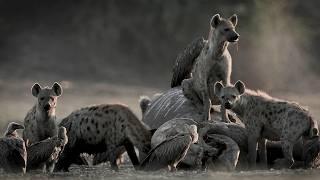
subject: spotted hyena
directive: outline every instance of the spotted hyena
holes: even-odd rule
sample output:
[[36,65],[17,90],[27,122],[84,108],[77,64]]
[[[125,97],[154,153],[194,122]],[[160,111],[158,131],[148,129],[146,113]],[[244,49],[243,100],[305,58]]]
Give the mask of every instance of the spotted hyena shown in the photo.
[[118,104],[109,104],[105,105],[95,105],[90,107],[86,107],[75,111],[61,121],[60,126],[66,127],[69,141],[64,150],[56,166],[56,172],[61,170],[68,171],[69,167],[78,156],[82,153],[86,153],[93,154],[105,152],[109,155],[108,159],[110,160],[112,169],[118,170],[117,160],[118,156],[118,149],[123,146],[124,146],[134,167],[139,167],[139,161],[134,150],[134,146],[141,152],[147,154],[151,147],[150,145],[151,141],[151,133],[146,125],[136,117],[132,111],[126,106]]
[[24,124],[25,128],[23,132],[23,139],[30,144],[55,136],[57,134],[56,115],[56,111],[57,101],[58,97],[62,95],[62,87],[58,83],[54,83],[51,89],[47,87],[43,88],[37,83],[33,85],[31,91],[33,96],[37,98],[37,103],[33,107],[27,114],[24,120]]
[[[188,79],[183,80],[182,85],[183,92],[186,97],[192,101],[196,105],[203,110],[204,115],[203,119],[206,120],[210,119],[210,112],[209,112],[211,104],[220,104],[219,99],[209,90],[214,88],[212,87],[216,81],[222,81],[224,85],[230,84],[231,69],[232,61],[231,56],[227,48],[229,43],[238,41],[239,35],[235,30],[236,25],[238,20],[236,15],[232,16],[228,19],[221,18],[219,14],[217,14],[212,17],[210,24],[210,30],[208,40],[197,59],[193,67],[192,72],[192,77]],[[227,116],[226,111],[224,107],[222,107],[222,111],[224,115],[223,120],[227,122],[230,122]]]
[[265,139],[280,141],[283,153],[285,158],[284,161],[289,167],[294,164],[293,153],[293,146],[301,136],[306,140],[318,136],[318,130],[317,123],[311,116],[308,110],[296,103],[274,98],[261,91],[253,91],[246,89],[244,83],[238,80],[233,87],[233,85],[224,87],[222,83],[216,81],[214,91],[221,101],[223,106],[228,109],[230,109],[236,113],[245,125],[248,131],[248,156],[250,164],[254,167],[256,162],[256,155],[257,142],[260,141],[259,146],[262,150],[264,158],[266,159],[265,143]]
[[[95,165],[106,162],[111,160],[109,156],[111,156],[106,152],[102,153],[101,153],[94,155],[93,159],[92,164]],[[139,103],[142,114],[142,116],[144,115],[147,109],[150,104],[151,100],[148,96],[141,96],[139,100]],[[125,152],[125,147],[119,147],[115,152],[116,156],[118,157],[116,162],[117,162],[118,167],[124,160],[124,156],[123,155]],[[152,129],[151,131],[152,135],[156,130],[157,129]],[[161,94],[156,94],[152,97],[154,98],[160,95]],[[139,156],[140,160],[144,159],[143,155],[141,158],[141,156]],[[145,155],[147,155],[146,153]]]

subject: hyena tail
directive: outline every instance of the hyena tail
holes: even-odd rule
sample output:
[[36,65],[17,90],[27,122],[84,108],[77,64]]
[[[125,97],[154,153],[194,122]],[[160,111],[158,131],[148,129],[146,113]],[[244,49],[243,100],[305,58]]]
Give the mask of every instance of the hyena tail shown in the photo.
[[144,115],[151,101],[151,99],[147,96],[141,96],[139,100],[140,107],[142,112],[142,115]]
[[319,136],[319,132],[317,120],[315,120],[311,117],[309,117],[310,122],[309,137],[311,138]]

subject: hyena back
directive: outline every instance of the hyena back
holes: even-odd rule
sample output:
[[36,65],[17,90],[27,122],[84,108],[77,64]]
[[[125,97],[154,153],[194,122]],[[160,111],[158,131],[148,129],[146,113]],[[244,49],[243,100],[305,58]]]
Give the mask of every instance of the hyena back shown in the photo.
[[31,91],[33,96],[37,98],[37,102],[27,114],[24,120],[24,124],[25,128],[23,132],[23,138],[27,144],[31,144],[48,138],[57,135],[56,115],[55,113],[57,104],[57,100],[60,95],[61,97],[62,91],[62,87],[58,83],[54,83],[51,89],[47,87],[43,88],[37,83],[33,85]]
[[294,163],[293,154],[293,146],[301,136],[305,139],[309,139],[318,136],[318,132],[317,121],[312,118],[308,110],[307,110],[296,103],[273,98],[265,93],[258,91],[253,91],[246,89],[244,83],[240,81],[237,81],[234,86],[228,86],[224,87],[219,81],[215,85],[215,92],[220,99],[223,106],[234,111],[245,125],[248,131],[248,150],[249,162],[254,168],[256,161],[256,152],[257,142],[260,141],[258,146],[261,146],[264,158],[266,157],[265,152],[265,139],[274,140],[280,140],[286,164],[290,166]]
[[60,123],[60,126],[66,126],[69,142],[66,146],[64,151],[56,166],[56,170],[62,170],[67,171],[73,160],[78,157],[80,153],[85,153],[94,154],[104,152],[108,153],[112,168],[118,170],[117,159],[117,149],[124,146],[134,167],[138,167],[139,161],[134,150],[134,146],[141,152],[146,153],[150,150],[151,134],[149,130],[134,114],[127,106],[116,104],[109,104],[107,105],[97,105],[80,109],[73,112]]
[[[220,104],[218,99],[210,90],[214,88],[212,87],[216,81],[222,81],[224,85],[228,85],[230,82],[231,71],[232,61],[231,56],[227,48],[230,41],[231,42],[238,42],[239,34],[235,30],[236,25],[238,20],[236,15],[231,16],[229,19],[220,18],[220,14],[217,14],[212,17],[210,24],[210,30],[208,40],[205,45],[200,54],[197,58],[192,70],[192,77],[188,79],[183,80],[181,86],[183,90],[184,95],[193,102],[198,108],[203,109],[204,116],[203,119],[206,120],[210,119],[210,112],[209,112],[211,104]],[[226,112],[224,108],[221,109],[224,115],[223,120],[227,122],[230,122],[227,116]]]

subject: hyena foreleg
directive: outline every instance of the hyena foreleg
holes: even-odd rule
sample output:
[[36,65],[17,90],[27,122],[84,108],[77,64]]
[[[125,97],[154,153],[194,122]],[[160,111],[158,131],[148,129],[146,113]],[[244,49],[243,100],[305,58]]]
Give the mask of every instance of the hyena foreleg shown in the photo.
[[267,168],[267,155],[266,146],[267,140],[264,138],[260,138],[258,142],[258,147],[259,157],[260,163],[259,161],[259,166],[261,166],[261,168]]
[[224,105],[221,105],[221,111],[222,117],[222,121],[226,123],[230,123],[231,122],[228,116],[227,110],[226,109]]
[[252,168],[256,168],[257,152],[257,146],[259,137],[259,133],[255,132],[257,131],[252,131],[248,130],[248,134],[251,134],[248,137],[248,161],[251,169]]
[[198,110],[202,110],[203,108],[203,103],[202,101],[195,90],[193,89],[192,84],[192,79],[186,79],[184,80],[183,80],[181,85],[182,89],[182,91],[185,97],[191,101],[196,107]]

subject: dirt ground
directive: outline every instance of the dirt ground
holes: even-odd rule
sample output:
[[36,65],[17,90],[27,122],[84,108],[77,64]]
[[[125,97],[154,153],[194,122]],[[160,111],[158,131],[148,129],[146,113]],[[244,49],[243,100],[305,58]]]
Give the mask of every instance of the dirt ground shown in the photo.
[[180,171],[172,173],[165,170],[160,171],[152,172],[135,171],[131,165],[125,165],[120,168],[119,172],[111,171],[109,165],[104,164],[92,167],[75,166],[71,167],[71,171],[67,173],[63,173],[43,174],[40,172],[35,172],[24,175],[25,176],[14,174],[8,174],[0,173],[0,179],[5,180],[21,179],[29,180],[48,179],[61,180],[59,179],[70,180],[77,179],[81,180],[104,179],[134,180],[143,179],[157,180],[164,179],[181,180],[179,179],[190,180],[194,179],[203,180],[215,179],[228,180],[252,180],[256,179],[265,180],[271,180],[275,178],[282,180],[315,180],[319,179],[320,174],[320,170],[273,170],[265,171],[229,172],[221,172],[199,171]]

